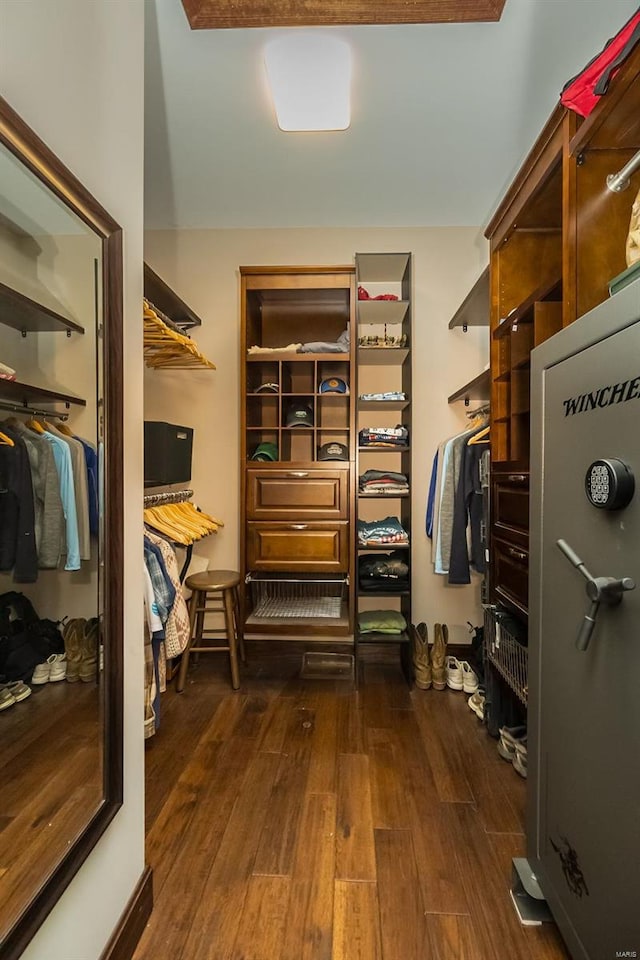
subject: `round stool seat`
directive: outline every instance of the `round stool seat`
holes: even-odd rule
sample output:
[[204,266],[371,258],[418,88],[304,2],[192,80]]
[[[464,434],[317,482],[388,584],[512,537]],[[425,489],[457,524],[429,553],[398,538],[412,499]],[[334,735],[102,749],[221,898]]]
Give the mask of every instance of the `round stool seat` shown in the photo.
[[237,571],[227,570],[207,570],[188,576],[185,582],[185,586],[192,591],[218,591],[232,588],[238,586],[240,582],[240,575]]

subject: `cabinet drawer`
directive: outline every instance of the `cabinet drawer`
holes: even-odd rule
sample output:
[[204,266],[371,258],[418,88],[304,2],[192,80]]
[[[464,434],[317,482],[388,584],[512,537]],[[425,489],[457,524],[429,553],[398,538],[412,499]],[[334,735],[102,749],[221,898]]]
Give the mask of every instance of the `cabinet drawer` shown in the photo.
[[526,615],[528,611],[528,580],[529,558],[528,550],[504,540],[494,537],[493,544],[494,589],[501,599],[509,601],[513,605],[521,612]]
[[348,568],[349,553],[348,540],[348,524],[344,522],[293,522],[251,522],[247,524],[247,569],[252,570],[296,572],[308,571],[325,572],[346,572]]
[[496,524],[526,533],[529,528],[529,478],[527,474],[519,473],[499,475],[494,478],[492,508],[493,520]]
[[252,520],[317,519],[346,519],[348,515],[348,469],[251,470],[247,470],[247,517]]

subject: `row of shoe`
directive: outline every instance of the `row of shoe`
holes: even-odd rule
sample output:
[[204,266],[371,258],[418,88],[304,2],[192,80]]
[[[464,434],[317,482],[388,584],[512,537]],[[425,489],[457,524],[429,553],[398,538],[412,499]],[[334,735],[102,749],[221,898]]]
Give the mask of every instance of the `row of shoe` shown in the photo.
[[22,681],[15,681],[0,685],[0,712],[26,699],[30,696],[32,692],[30,687]]
[[446,624],[434,623],[434,639],[433,646],[429,647],[427,625],[423,621],[416,626],[410,625],[409,631],[411,639],[413,663],[416,687],[425,690],[432,686],[438,690],[444,690],[447,685],[446,667],[448,636],[448,628]]
[[499,740],[497,746],[499,755],[506,761],[511,763],[518,774],[523,778],[527,778],[527,730],[526,726],[508,727],[504,726],[499,729]]
[[72,683],[80,680],[86,682],[95,682],[98,670],[98,646],[99,618],[75,618],[68,621],[63,628],[63,636],[65,652],[52,654],[44,661],[36,666],[30,682],[38,685],[65,680]]

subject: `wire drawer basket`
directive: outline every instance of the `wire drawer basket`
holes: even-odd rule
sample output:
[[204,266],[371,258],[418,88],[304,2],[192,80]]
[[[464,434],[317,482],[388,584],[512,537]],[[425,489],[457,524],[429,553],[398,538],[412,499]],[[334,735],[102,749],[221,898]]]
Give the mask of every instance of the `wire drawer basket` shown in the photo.
[[[525,643],[526,633],[512,617],[495,605],[486,605],[485,610],[485,627],[484,638],[486,659],[494,666],[523,704],[527,707],[528,695],[528,649]],[[522,634],[520,640],[518,634]]]
[[253,617],[261,619],[280,618],[337,618],[341,616],[347,582],[344,578],[304,578],[249,574],[245,580],[250,590],[253,607]]

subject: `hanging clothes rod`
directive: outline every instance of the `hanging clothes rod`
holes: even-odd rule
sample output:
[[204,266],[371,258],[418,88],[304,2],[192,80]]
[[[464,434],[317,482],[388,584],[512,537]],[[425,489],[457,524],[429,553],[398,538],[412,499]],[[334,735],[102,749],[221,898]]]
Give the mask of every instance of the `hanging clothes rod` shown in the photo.
[[158,506],[176,503],[184,502],[190,499],[193,495],[193,490],[188,488],[182,490],[146,495],[144,497],[144,507]]
[[67,421],[69,415],[65,413],[60,413],[50,410],[45,410],[25,405],[16,404],[8,401],[0,400],[0,409],[16,413],[24,414],[38,417],[53,418],[63,421]]

